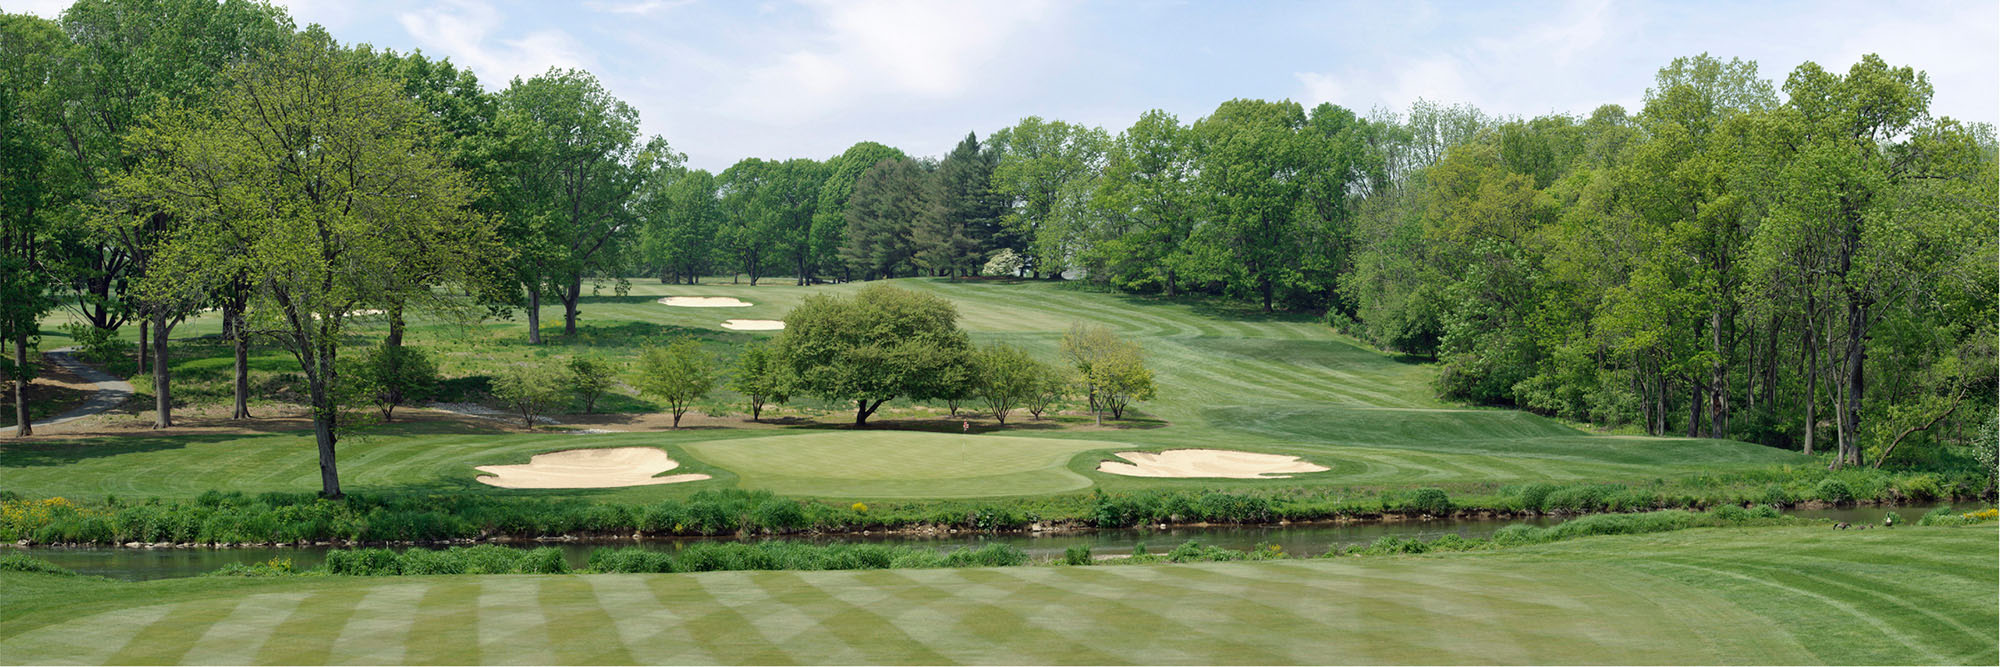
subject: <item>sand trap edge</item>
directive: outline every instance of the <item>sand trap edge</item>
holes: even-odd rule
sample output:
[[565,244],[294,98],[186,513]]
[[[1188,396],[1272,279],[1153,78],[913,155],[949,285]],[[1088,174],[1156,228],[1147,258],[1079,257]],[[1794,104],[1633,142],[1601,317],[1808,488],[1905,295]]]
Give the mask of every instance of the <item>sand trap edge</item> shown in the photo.
[[[1124,461],[1111,460],[1101,461],[1096,468],[1098,472],[1129,477],[1194,479],[1207,478],[1236,479],[1290,479],[1295,474],[1324,472],[1331,469],[1298,456],[1206,448],[1181,448],[1155,452],[1143,451],[1126,451],[1113,454]],[[1263,463],[1240,464],[1217,460],[1226,457],[1265,459]]]

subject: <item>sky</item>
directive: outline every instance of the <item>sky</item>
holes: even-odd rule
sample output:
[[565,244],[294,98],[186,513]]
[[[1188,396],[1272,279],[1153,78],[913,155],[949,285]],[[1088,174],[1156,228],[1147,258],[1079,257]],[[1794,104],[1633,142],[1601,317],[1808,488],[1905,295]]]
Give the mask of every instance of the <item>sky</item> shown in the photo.
[[[1309,106],[1328,101],[1361,112],[1406,109],[1415,99],[1471,104],[1492,115],[1583,114],[1610,102],[1636,111],[1657,70],[1675,57],[1707,53],[1756,61],[1761,75],[1777,84],[1805,60],[1841,73],[1869,52],[1928,73],[1935,88],[1932,114],[1991,124],[2000,116],[2000,1],[1934,0],[1923,2],[1665,2],[1585,0],[1522,2],[1067,2],[1051,0],[587,0],[572,3],[495,0],[281,0],[299,25],[319,23],[345,42],[427,53],[472,68],[489,89],[557,67],[585,68],[640,113],[644,132],[662,136],[695,167],[718,171],[743,158],[832,157],[859,141],[878,141],[920,156],[945,153],[969,131],[983,136],[1031,115],[1123,130],[1149,109],[1163,109],[1190,123],[1232,98],[1291,99]],[[7,10],[56,16],[66,0],[0,0]]]

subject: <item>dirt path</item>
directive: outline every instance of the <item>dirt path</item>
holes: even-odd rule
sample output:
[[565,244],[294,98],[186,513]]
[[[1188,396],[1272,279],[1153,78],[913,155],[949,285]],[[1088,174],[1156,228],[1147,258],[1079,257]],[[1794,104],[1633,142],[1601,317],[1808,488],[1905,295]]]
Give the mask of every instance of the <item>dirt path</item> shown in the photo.
[[72,356],[73,348],[63,348],[43,353],[45,358],[95,385],[95,389],[82,405],[48,419],[31,422],[36,427],[53,425],[73,421],[108,411],[121,405],[132,397],[135,389],[128,382],[83,363]]

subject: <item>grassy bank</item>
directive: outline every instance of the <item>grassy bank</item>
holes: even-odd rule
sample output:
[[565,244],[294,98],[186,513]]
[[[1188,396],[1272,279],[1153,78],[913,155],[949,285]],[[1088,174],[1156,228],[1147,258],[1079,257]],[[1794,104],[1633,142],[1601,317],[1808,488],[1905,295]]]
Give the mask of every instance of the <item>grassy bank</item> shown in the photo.
[[909,531],[1007,531],[1073,528],[1120,528],[1165,524],[1246,524],[1338,520],[1358,521],[1423,517],[1563,515],[1766,505],[1779,508],[1857,503],[1915,503],[1970,498],[1981,488],[1978,476],[1854,469],[1828,471],[1814,467],[1702,476],[1643,485],[1534,483],[1463,493],[1428,487],[1413,489],[1140,490],[1001,499],[837,503],[780,496],[767,491],[711,490],[645,503],[620,503],[554,495],[515,497],[499,494],[359,494],[335,502],[304,493],[207,492],[190,499],[92,499],[0,497],[0,540],[47,544],[201,544],[394,543],[583,537],[735,535]]

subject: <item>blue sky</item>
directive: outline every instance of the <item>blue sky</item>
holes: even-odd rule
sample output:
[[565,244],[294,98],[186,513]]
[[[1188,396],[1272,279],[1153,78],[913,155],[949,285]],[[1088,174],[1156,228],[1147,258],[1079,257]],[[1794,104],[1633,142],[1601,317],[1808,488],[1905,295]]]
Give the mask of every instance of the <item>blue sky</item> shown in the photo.
[[[1958,0],[1919,2],[1279,2],[829,1],[595,0],[572,3],[489,0],[289,0],[285,4],[300,24],[321,23],[342,40],[443,56],[473,68],[490,88],[553,66],[583,67],[640,111],[646,132],[662,135],[696,167],[721,169],[741,158],[829,157],[858,141],[875,139],[916,154],[942,154],[969,130],[984,135],[1030,114],[1122,130],[1147,109],[1162,108],[1192,122],[1226,99],[1248,97],[1334,103],[1360,111],[1406,108],[1416,98],[1473,104],[1492,114],[1587,113],[1601,103],[1620,103],[1635,111],[1656,70],[1676,56],[1703,53],[1756,60],[1764,76],[1777,82],[1806,59],[1841,72],[1866,52],[1929,72],[1937,91],[1932,113],[1991,124],[2000,114],[2000,2]],[[69,3],[62,0],[7,0],[8,9],[53,15]]]

